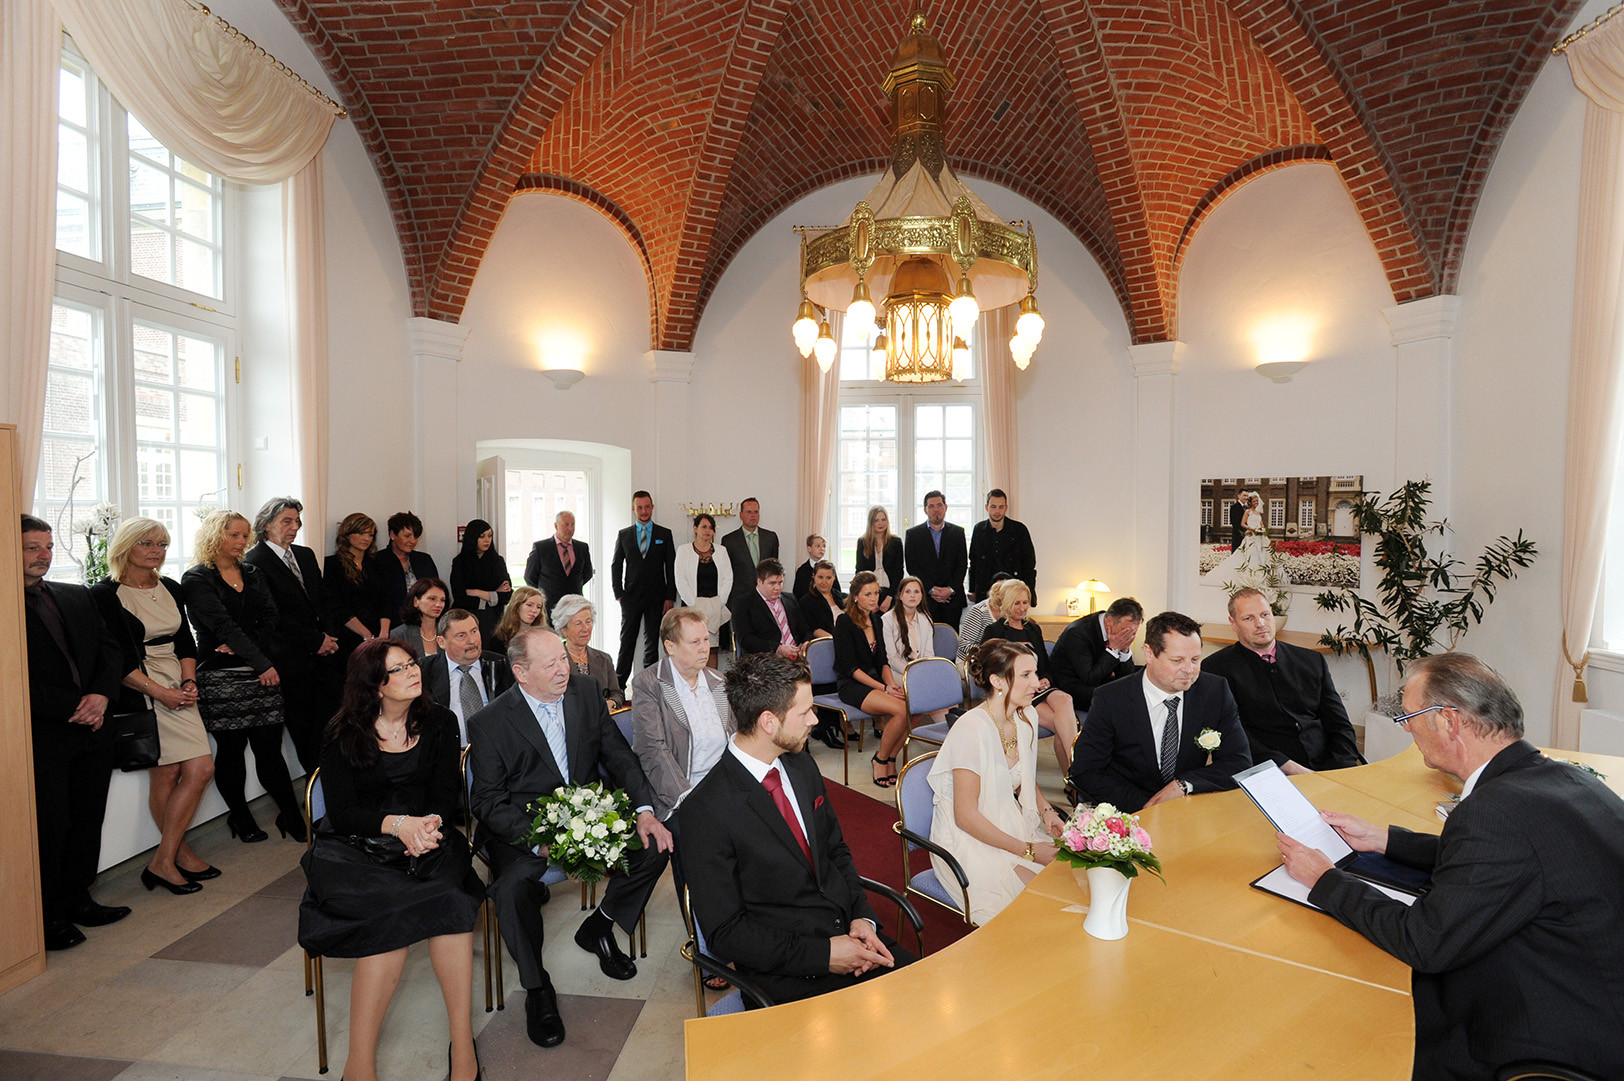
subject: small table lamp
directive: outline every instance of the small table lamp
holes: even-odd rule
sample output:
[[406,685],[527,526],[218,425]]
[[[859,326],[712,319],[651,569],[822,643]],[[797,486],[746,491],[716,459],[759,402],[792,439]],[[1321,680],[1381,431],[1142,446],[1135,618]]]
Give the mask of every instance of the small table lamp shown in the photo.
[[1110,587],[1101,581],[1092,578],[1078,583],[1068,601],[1068,616],[1081,616],[1082,595],[1087,593],[1089,600],[1088,615],[1097,612],[1097,599],[1099,594],[1110,592]]

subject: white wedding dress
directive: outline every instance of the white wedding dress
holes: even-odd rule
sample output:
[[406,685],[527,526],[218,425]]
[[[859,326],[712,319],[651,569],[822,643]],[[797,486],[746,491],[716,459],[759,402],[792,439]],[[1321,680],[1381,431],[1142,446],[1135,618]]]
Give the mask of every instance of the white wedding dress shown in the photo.
[[1241,545],[1203,577],[1221,584],[1227,581],[1238,581],[1236,576],[1264,571],[1272,561],[1272,543],[1263,524],[1262,510],[1252,510],[1245,514],[1242,522],[1244,533]]

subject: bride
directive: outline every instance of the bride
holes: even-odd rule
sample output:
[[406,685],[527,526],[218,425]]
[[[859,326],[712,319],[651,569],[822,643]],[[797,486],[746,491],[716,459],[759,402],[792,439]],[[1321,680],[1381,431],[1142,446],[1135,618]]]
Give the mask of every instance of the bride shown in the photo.
[[1221,581],[1240,575],[1255,574],[1268,571],[1273,557],[1272,544],[1265,526],[1260,494],[1254,491],[1241,491],[1236,498],[1245,508],[1242,519],[1243,537],[1241,545],[1206,575]]

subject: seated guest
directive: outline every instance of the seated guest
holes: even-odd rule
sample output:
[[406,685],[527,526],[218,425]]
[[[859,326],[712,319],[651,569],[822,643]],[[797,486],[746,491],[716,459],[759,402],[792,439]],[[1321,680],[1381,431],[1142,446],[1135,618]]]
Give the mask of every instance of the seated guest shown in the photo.
[[563,640],[572,670],[595,680],[610,709],[619,709],[627,703],[612,657],[590,645],[595,626],[595,607],[582,595],[567,595],[556,602],[553,611],[554,628]]
[[756,567],[756,588],[742,594],[736,602],[739,610],[733,614],[733,632],[742,653],[777,652],[790,660],[804,656],[804,644],[809,638],[809,632],[798,605],[787,602],[783,596],[784,575],[782,566],[776,559],[766,558]]
[[[376,1081],[376,1053],[381,1025],[404,969],[408,945],[425,940],[448,1014],[450,1081],[472,1081],[480,1072],[471,1026],[473,929],[485,894],[472,866],[467,842],[454,826],[462,783],[456,728],[450,713],[422,697],[417,661],[399,642],[379,640],[356,649],[349,666],[342,706],[330,723],[320,765],[326,813],[314,844],[301,860],[308,886],[299,910],[298,944],[316,956],[356,958],[350,996],[348,1053],[343,1076]],[[399,866],[377,863],[350,839],[398,840]]]
[[413,512],[403,511],[391,515],[386,523],[390,542],[376,555],[376,570],[385,591],[390,613],[404,608],[408,592],[415,580],[439,576],[435,562],[429,554],[415,550],[423,532],[422,521]]
[[424,660],[421,666],[423,693],[433,702],[452,711],[457,720],[462,746],[468,743],[468,723],[472,716],[513,684],[513,675],[503,655],[483,650],[477,618],[465,610],[453,608],[442,614],[438,625],[437,652]]
[[879,586],[871,572],[859,572],[853,577],[845,611],[836,622],[834,634],[837,693],[842,701],[872,716],[881,727],[881,737],[875,754],[871,758],[874,784],[891,788],[897,775],[895,752],[904,740],[909,724],[905,693],[889,666],[879,614]]
[[1047,691],[1034,707],[1041,723],[1054,731],[1053,746],[1062,774],[1069,769],[1078,726],[1072,698],[1065,692],[1052,684],[1049,671],[1050,661],[1041,626],[1029,618],[1030,590],[1022,580],[1012,579],[993,587],[999,596],[998,606],[1004,615],[986,629],[984,641],[1003,639],[1025,642],[1032,648],[1036,659],[1040,694]]
[[1361,765],[1354,731],[1323,654],[1276,640],[1275,617],[1260,590],[1245,587],[1233,594],[1228,603],[1229,621],[1238,641],[1203,660],[1203,670],[1226,679],[1235,697],[1254,761],[1273,760],[1288,775]]
[[527,559],[524,575],[525,583],[553,598],[571,594],[584,594],[586,585],[594,576],[589,547],[585,541],[575,541],[576,519],[572,512],[566,510],[557,512],[554,519],[555,535],[535,542]]
[[514,588],[491,639],[483,644],[489,651],[505,655],[507,644],[519,630],[533,626],[549,627],[547,611],[548,596],[545,592],[529,586],[520,586]]
[[[1046,800],[1035,781],[1036,723],[1030,704],[1039,687],[1035,654],[1026,643],[996,640],[980,647],[972,657],[970,677],[988,693],[982,704],[962,714],[949,731],[929,772],[934,799],[930,837],[953,856],[969,879],[970,919],[979,926],[1003,909],[1057,853],[1051,838],[1059,836],[1064,820]],[[931,860],[941,882],[954,881],[948,864],[933,853]]]
[[[825,562],[827,545],[825,538],[817,534],[812,534],[807,537],[805,546],[807,558],[797,567],[793,583],[792,594],[797,599],[804,596],[809,590],[819,562]],[[836,573],[833,588],[835,595],[843,601],[844,596]]]
[[[906,673],[907,665],[917,659],[934,656],[934,626],[924,604],[924,587],[918,578],[904,577],[899,584],[891,610],[880,618],[888,658],[894,666],[893,673]],[[927,715],[934,723],[946,719],[947,710],[942,708]]]
[[720,760],[677,810],[684,877],[690,884],[693,914],[713,954],[729,961],[779,1003],[803,999],[855,984],[913,959],[880,931],[814,760],[803,752],[815,718],[809,674],[804,664],[769,653],[744,656],[726,675],[727,699],[739,730]]
[[438,621],[448,606],[450,590],[439,578],[425,577],[417,580],[409,589],[406,603],[403,607],[399,624],[391,629],[388,637],[407,646],[419,660],[438,652]]
[[[104,723],[110,700],[118,694],[126,658],[84,586],[45,580],[52,562],[54,542],[50,524],[32,515],[21,515],[21,541],[25,610],[25,634],[41,900],[46,950],[65,950],[86,941],[78,925],[101,926],[125,918],[131,909],[97,904],[88,891],[97,876],[104,816],[113,763],[112,733]],[[12,919],[27,918],[27,914],[14,912]]]
[[119,712],[154,709],[159,731],[159,764],[148,771],[150,811],[162,837],[142,876],[159,878],[165,884],[184,887],[220,876],[220,872],[196,855],[184,840],[213,772],[212,748],[197,706],[196,642],[184,617],[184,597],[180,584],[160,574],[168,552],[171,537],[160,521],[134,517],[121,522],[109,541],[107,556],[109,576],[90,588],[106,624],[123,645],[127,670]]
[[961,617],[958,633],[959,642],[956,660],[961,664],[967,664],[970,657],[983,642],[986,628],[1001,617],[1001,611],[994,606],[997,593],[996,585],[1015,577],[1005,572],[995,574],[987,594],[977,601],[967,606]]
[[[1097,689],[1075,749],[1068,777],[1082,802],[1107,802],[1129,812],[1191,794],[1236,788],[1235,775],[1253,764],[1228,684],[1220,677],[1200,672],[1200,625],[1181,613],[1163,612],[1146,623],[1145,666],[1141,675],[1116,680]],[[1198,746],[1197,737],[1210,728],[1218,738],[1218,748],[1210,752]]]
[[509,572],[504,557],[494,547],[494,531],[490,524],[480,519],[472,519],[465,527],[461,549],[453,560],[450,580],[453,606],[476,613],[483,637],[492,638],[512,589]]
[[472,809],[488,839],[485,844],[494,877],[490,887],[503,939],[517,964],[526,995],[527,1031],[531,1040],[544,1048],[558,1045],[566,1036],[553,987],[542,961],[544,928],[539,908],[549,897],[541,878],[549,864],[523,841],[533,822],[529,804],[565,785],[597,782],[607,772],[607,784],[626,793],[637,813],[636,829],[645,847],[629,853],[630,872],[610,876],[599,907],[575,933],[576,945],[598,957],[601,971],[614,980],[628,980],[636,976],[636,965],[618,945],[613,925],[618,924],[629,936],[669,858],[671,835],[653,814],[654,795],[635,754],[611,719],[596,682],[573,671],[562,641],[551,631],[534,628],[521,631],[510,643],[508,656],[517,684],[473,718],[471,725]]
[[327,623],[333,628],[340,646],[334,660],[338,668],[343,671],[350,654],[361,642],[388,635],[392,619],[401,605],[391,604],[373,555],[376,527],[372,519],[362,513],[351,513],[340,522],[335,539],[335,552],[323,561],[323,584],[327,607]]
[[[1413,969],[1414,1078],[1470,1080],[1500,1076],[1624,1078],[1624,1042],[1619,1036],[1624,940],[1618,925],[1618,897],[1624,893],[1624,804],[1604,783],[1571,765],[1551,760],[1523,738],[1523,710],[1514,692],[1494,670],[1468,654],[1448,653],[1424,658],[1410,668],[1399,717],[1428,768],[1466,782],[1439,835],[1373,825],[1346,813],[1324,811],[1323,816],[1352,848],[1431,873],[1431,889],[1409,906],[1333,867],[1324,854],[1279,834],[1279,848],[1289,874],[1309,888],[1310,901]],[[1558,1061],[1569,1069],[1505,1069],[1506,1063]]]
[[1056,643],[1051,668],[1053,683],[1072,696],[1077,708],[1087,710],[1097,687],[1109,681],[1133,674],[1137,667],[1132,658],[1132,644],[1144,618],[1142,605],[1130,596],[1116,599],[1104,612],[1088,614],[1072,622],[1061,633]]
[[812,638],[832,637],[834,624],[844,609],[844,599],[838,590],[834,565],[826,560],[820,560],[811,579],[807,591],[797,595],[797,605]]
[[881,599],[878,611],[882,613],[890,609],[895,584],[904,576],[904,547],[902,539],[890,531],[888,512],[884,507],[876,505],[869,509],[865,531],[858,541],[855,559],[855,571],[859,573],[866,571],[874,575],[879,586]]
[[633,681],[634,748],[653,793],[654,815],[669,825],[673,812],[723,755],[736,726],[728,707],[722,675],[705,664],[709,654],[709,632],[700,609],[678,606],[662,616],[661,639],[666,656],[651,667],[641,670]]
[[730,554],[725,552],[719,559],[715,542],[715,520],[710,514],[702,513],[694,517],[694,540],[677,547],[674,568],[679,604],[695,608],[704,614],[711,636],[709,664],[714,667],[716,663],[720,628],[731,618],[727,602],[733,594],[734,574]]

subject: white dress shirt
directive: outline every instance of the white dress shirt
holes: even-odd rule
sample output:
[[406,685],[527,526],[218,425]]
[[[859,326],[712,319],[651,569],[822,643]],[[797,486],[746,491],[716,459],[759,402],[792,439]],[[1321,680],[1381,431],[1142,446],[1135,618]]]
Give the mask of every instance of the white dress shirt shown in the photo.
[[779,773],[781,783],[804,836],[810,837],[801,809],[788,773],[777,758],[773,763],[765,763],[741,749],[735,741],[729,741],[727,749],[751,774],[758,783],[763,782],[768,773],[775,770]]
[[1148,709],[1156,761],[1160,763],[1163,731],[1166,721],[1166,702],[1170,699],[1180,699],[1178,721],[1180,736],[1187,720],[1182,701],[1182,692],[1170,694],[1161,690],[1149,679],[1148,674],[1142,674],[1142,686]]
[[1486,760],[1485,762],[1472,772],[1465,780],[1461,794],[1459,799],[1463,800],[1471,794],[1475,786],[1488,763]]
[[688,767],[689,786],[697,785],[709,773],[726,749],[728,742],[726,730],[718,714],[715,700],[705,676],[702,671],[695,687],[691,687],[672,664],[671,675],[679,702],[689,723],[690,733],[690,749]]

